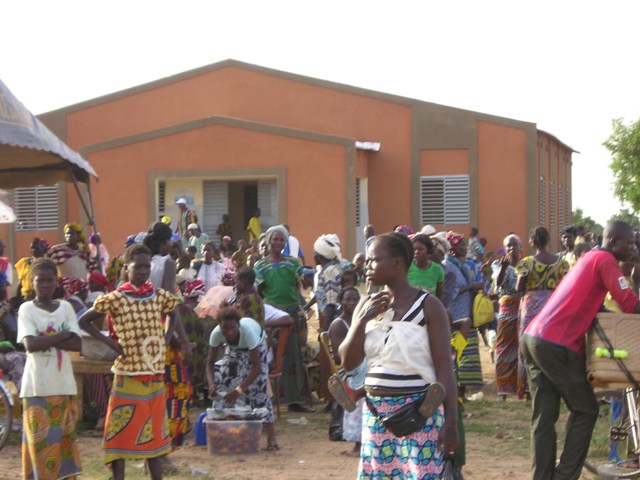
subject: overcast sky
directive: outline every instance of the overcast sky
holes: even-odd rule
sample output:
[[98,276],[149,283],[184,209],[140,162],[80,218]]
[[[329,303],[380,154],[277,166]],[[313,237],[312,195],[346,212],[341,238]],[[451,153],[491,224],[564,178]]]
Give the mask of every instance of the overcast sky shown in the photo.
[[458,1],[454,2],[382,1],[206,1],[35,1],[21,0],[2,4],[0,78],[29,109],[38,114],[229,58],[280,70],[437,103],[532,122],[581,153],[573,156],[573,205],[602,223],[621,208],[611,192],[610,153],[600,145],[611,133],[611,119],[620,117],[629,122],[640,118],[638,25],[640,1]]

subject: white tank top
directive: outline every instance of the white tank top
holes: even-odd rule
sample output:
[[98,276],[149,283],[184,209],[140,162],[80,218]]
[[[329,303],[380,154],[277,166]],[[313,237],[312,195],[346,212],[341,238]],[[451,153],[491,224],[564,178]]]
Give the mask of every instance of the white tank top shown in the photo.
[[171,257],[169,255],[163,256],[158,255],[154,255],[151,260],[151,265],[150,280],[155,288],[163,288],[163,280],[165,269],[166,260]]

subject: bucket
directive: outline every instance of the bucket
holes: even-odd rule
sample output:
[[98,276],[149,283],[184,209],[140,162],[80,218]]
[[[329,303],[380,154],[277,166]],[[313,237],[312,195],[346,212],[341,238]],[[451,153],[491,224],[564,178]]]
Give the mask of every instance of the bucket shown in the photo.
[[195,424],[194,431],[194,439],[196,445],[207,445],[207,433],[205,421],[207,415],[206,412],[202,412],[199,416]]

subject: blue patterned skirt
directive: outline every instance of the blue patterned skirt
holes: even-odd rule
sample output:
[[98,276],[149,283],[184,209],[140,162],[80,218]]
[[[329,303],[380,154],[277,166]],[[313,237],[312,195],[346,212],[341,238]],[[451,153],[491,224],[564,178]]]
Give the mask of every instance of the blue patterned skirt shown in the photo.
[[[398,438],[393,435],[379,422],[378,417],[371,412],[365,402],[363,409],[362,444],[358,479],[379,480],[436,480],[443,467],[443,453],[438,447],[438,439],[439,433],[444,423],[444,414],[441,406],[428,421],[422,429],[408,436]],[[422,397],[420,393],[397,396],[372,396],[368,397],[383,418],[407,403],[411,403]]]

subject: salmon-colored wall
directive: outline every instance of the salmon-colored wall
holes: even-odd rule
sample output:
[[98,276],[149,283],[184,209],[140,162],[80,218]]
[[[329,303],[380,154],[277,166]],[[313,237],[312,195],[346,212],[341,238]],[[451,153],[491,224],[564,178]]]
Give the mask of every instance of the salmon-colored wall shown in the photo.
[[526,130],[485,122],[478,122],[477,128],[478,134],[478,226],[481,237],[487,238],[488,242],[487,250],[497,251],[506,235],[511,232],[517,233],[526,248],[528,233],[527,223],[526,172]]
[[[397,223],[410,223],[411,207],[410,186],[411,166],[411,108],[407,105],[349,92],[255,69],[228,66],[122,98],[73,111],[67,117],[67,142],[76,149],[101,142],[216,115],[245,119],[261,123],[362,140],[381,142],[381,151],[372,155],[368,166],[370,221],[382,232]],[[395,201],[389,202],[388,191],[394,192]]]
[[[286,191],[287,219],[280,219],[289,223],[299,239],[305,252],[312,251],[312,243],[321,233],[334,232],[344,239],[346,216],[345,148],[341,146],[218,125],[171,135],[91,154],[88,159],[101,176],[99,184],[94,187],[94,203],[106,246],[117,245],[120,249],[126,236],[144,229],[148,222],[147,199],[156,192],[149,192],[147,185],[148,173],[155,171],[187,172],[197,170],[231,169],[240,174],[245,170],[278,166],[286,169]],[[114,188],[121,193],[114,199]]]
[[467,149],[434,149],[432,150],[421,150],[420,155],[420,176],[426,176],[469,174],[469,153]]

